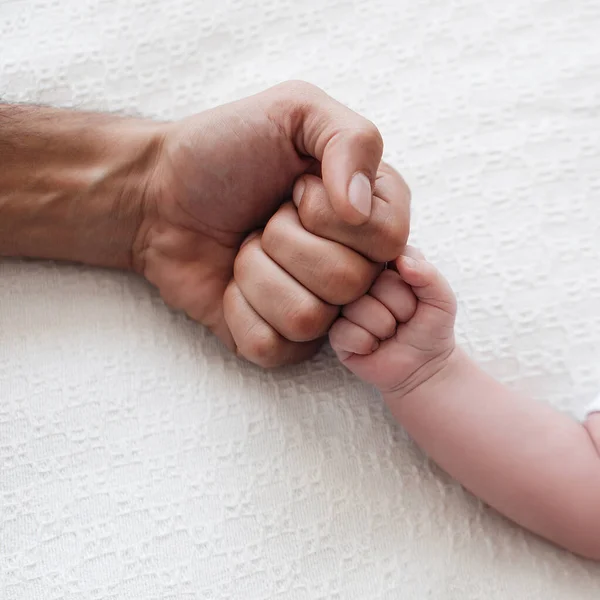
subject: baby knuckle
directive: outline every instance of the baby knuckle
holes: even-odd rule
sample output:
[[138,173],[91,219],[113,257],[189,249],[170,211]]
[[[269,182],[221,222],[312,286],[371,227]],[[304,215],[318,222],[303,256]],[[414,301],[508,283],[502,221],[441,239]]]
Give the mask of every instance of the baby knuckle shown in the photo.
[[329,331],[329,335],[328,335],[330,343],[334,349],[342,347],[346,337],[345,333],[347,322],[344,318],[340,318],[332,325]]
[[396,331],[397,327],[397,321],[391,313],[387,312],[381,319],[381,326],[384,339],[386,339],[393,336]]
[[397,309],[399,318],[401,322],[406,322],[410,320],[413,316],[417,307],[417,301],[414,295],[410,290],[406,289],[406,290],[403,294],[399,295],[398,300],[399,300]]

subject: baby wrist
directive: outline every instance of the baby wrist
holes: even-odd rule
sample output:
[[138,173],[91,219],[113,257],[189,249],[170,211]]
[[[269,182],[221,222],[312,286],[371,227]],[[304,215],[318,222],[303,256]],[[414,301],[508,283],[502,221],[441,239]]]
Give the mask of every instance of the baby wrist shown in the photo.
[[454,346],[445,353],[425,363],[407,380],[400,386],[392,390],[382,392],[384,399],[390,406],[399,402],[423,401],[434,395],[447,394],[449,385],[458,385],[465,374],[470,360],[466,353],[460,348]]

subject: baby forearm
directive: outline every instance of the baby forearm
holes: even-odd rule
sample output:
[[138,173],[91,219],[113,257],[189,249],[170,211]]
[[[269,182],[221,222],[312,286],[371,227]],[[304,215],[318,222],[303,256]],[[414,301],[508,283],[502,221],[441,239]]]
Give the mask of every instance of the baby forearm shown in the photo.
[[456,350],[446,368],[435,377],[403,398],[386,398],[391,410],[415,441],[429,456],[473,493],[511,519],[542,536],[577,553],[600,560],[600,459],[597,448],[587,428],[549,406],[514,393],[484,373],[461,350]]

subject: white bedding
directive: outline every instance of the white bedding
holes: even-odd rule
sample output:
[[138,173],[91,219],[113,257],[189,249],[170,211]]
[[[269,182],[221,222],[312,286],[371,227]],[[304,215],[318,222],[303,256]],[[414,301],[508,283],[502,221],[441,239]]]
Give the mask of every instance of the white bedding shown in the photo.
[[[5,261],[0,263],[0,596],[4,599],[421,599],[595,599],[600,598],[600,567],[560,551],[515,527],[487,509],[427,461],[389,417],[377,396],[337,365],[328,349],[308,364],[270,374],[235,360],[198,326],[166,308],[149,285],[127,274],[44,263]],[[460,336],[469,349],[496,377],[578,416],[600,387],[600,4],[595,0],[458,0],[333,2],[285,0],[168,0],[0,0],[0,96],[7,100],[30,101],[175,118],[257,91],[284,79],[310,80],[378,123],[385,137],[387,157],[404,173],[414,192],[414,240],[447,274],[461,300]]]

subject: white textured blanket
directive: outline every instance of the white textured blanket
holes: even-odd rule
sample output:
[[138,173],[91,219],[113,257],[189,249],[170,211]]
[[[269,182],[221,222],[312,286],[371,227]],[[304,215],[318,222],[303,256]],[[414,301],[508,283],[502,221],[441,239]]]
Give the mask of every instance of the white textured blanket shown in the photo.
[[[600,567],[558,550],[515,527],[481,505],[425,459],[387,415],[376,395],[345,372],[326,350],[312,362],[278,373],[262,372],[227,355],[201,328],[168,310],[143,280],[124,274],[69,266],[5,261],[0,266],[0,597],[6,600],[139,599],[541,599],[596,600],[600,595]],[[430,0],[424,1],[168,0],[0,0],[0,96],[7,100],[30,101],[175,118],[254,92],[287,78],[309,79],[376,122],[385,136],[387,157],[404,173],[414,192],[414,241],[447,273],[461,301],[460,334],[468,348],[495,376],[577,415],[600,387],[600,4],[595,0]]]

